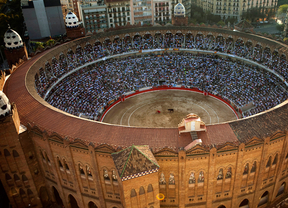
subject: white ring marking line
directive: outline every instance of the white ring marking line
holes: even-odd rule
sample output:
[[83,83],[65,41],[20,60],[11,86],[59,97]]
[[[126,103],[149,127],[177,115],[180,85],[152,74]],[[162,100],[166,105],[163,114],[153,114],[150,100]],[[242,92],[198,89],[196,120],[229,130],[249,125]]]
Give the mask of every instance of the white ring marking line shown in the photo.
[[211,123],[211,117],[209,113],[206,109],[195,103],[193,103],[193,104],[198,106],[204,110],[204,112],[205,110],[208,115],[209,115],[210,119],[210,125]]
[[218,122],[219,124],[219,119],[218,115],[213,108],[212,108],[206,104],[203,103],[203,105],[207,106],[209,108],[216,114]]
[[[134,114],[134,112],[136,112],[140,108],[148,104],[145,104],[135,109],[130,115],[128,119],[128,126],[130,126],[130,119],[132,115]],[[149,103],[148,103],[149,104]]]
[[128,111],[134,107],[136,106],[134,105],[127,110],[125,112],[122,116],[120,120],[120,125],[122,125],[122,121],[124,116]]

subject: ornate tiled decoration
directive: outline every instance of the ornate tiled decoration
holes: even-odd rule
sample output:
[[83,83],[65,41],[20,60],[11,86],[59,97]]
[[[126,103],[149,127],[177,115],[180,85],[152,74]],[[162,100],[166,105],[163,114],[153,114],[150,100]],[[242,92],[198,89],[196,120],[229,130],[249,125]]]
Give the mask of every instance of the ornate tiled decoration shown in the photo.
[[113,159],[119,175],[122,181],[123,181],[135,178],[156,172],[158,171],[159,167],[157,161],[150,150],[148,145],[142,145],[137,146],[133,145],[133,146],[127,148],[121,151],[116,153],[112,153],[112,157]]

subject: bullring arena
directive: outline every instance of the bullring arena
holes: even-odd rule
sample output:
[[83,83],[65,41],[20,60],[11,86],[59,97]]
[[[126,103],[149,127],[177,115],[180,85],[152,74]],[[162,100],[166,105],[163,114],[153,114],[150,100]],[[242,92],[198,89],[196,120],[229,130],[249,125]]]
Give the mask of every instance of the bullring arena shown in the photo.
[[2,114],[0,122],[0,149],[1,180],[11,203],[16,207],[46,207],[133,208],[182,207],[212,208],[285,207],[287,195],[288,157],[287,119],[288,115],[287,94],[287,45],[272,39],[249,33],[236,32],[229,29],[194,26],[155,26],[126,28],[101,33],[61,44],[40,53],[20,65],[7,79],[3,89],[11,104],[10,115]]

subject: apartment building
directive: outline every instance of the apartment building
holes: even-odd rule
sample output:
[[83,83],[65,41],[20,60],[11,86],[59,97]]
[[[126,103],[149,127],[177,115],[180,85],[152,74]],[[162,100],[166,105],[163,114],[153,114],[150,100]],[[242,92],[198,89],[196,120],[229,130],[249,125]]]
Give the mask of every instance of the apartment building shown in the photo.
[[266,13],[271,10],[276,12],[278,0],[197,0],[197,5],[201,7],[206,11],[208,10],[212,13],[216,15],[220,15],[222,19],[223,18],[228,18],[228,17],[232,18],[236,18],[240,20],[242,13],[252,8],[259,8],[261,12],[262,12]]
[[108,0],[106,0],[107,9],[108,15],[108,27],[111,28],[115,27],[115,23],[116,24],[119,26],[123,26],[127,25],[128,21],[131,25],[132,23],[131,16],[130,1]]
[[155,0],[153,1],[154,9],[154,23],[165,24],[171,22],[172,14],[172,4],[171,0],[165,0],[167,1],[159,0]]
[[154,13],[151,11],[153,11],[152,0],[130,0],[132,24],[138,24],[140,21],[141,25],[146,24],[154,24]]
[[100,30],[107,29],[108,27],[107,5],[105,5],[104,1],[100,1],[96,2],[92,2],[87,4],[80,4],[78,1],[80,19],[83,23],[84,28],[86,33],[91,32],[91,33],[96,32]]

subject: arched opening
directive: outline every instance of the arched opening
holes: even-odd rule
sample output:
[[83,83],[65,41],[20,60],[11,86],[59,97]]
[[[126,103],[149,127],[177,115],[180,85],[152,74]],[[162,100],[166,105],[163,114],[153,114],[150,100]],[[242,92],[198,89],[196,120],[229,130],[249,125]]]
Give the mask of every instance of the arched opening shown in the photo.
[[149,183],[147,192],[152,192],[153,191],[153,187],[151,183],[150,185]]
[[52,187],[54,196],[55,202],[56,200],[57,205],[63,206],[64,205],[62,200],[60,196],[58,191],[57,190],[53,185]]
[[137,196],[135,189],[132,189],[131,192],[130,197],[134,197]]
[[267,203],[269,198],[269,194],[267,190],[266,192],[264,192],[260,199],[258,206],[259,207]]
[[17,151],[15,150],[12,151],[13,157],[19,157],[19,155]]
[[[42,186],[40,189],[39,194],[40,199],[42,203],[43,207],[45,207],[45,205],[48,205],[50,200],[49,201],[49,197],[46,187]],[[28,195],[32,195],[33,193],[31,194],[32,191],[29,189],[27,191]]]
[[139,195],[141,195],[145,194],[145,190],[144,190],[143,186],[141,186],[139,191]]
[[218,208],[227,208],[223,205],[219,205],[221,206],[218,206]]
[[280,187],[279,189],[276,197],[277,197],[282,194],[284,193],[286,184],[287,183],[283,182]]
[[11,155],[9,151],[6,149],[4,149],[4,156],[6,157]]
[[88,204],[88,207],[91,208],[98,208],[95,204],[95,202],[94,204],[91,200]]
[[249,200],[247,199],[245,199],[240,203],[239,208],[249,208]]
[[75,198],[71,195],[68,196],[70,207],[73,208],[79,208],[79,207]]

